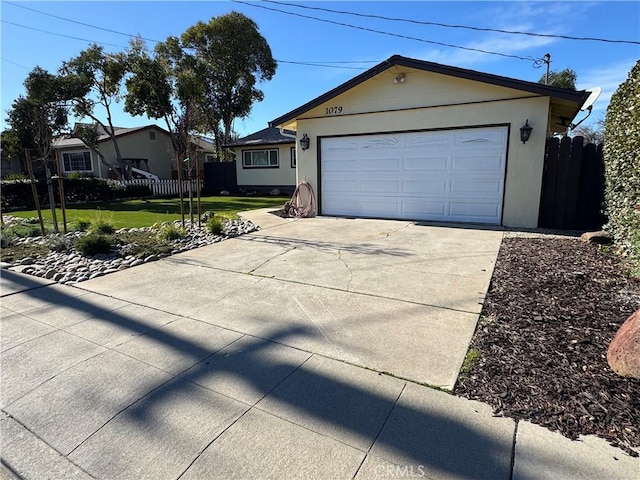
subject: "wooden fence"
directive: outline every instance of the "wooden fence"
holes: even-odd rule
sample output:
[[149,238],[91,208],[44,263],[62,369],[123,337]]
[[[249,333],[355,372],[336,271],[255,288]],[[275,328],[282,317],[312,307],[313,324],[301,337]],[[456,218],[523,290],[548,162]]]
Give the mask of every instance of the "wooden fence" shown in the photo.
[[603,145],[583,144],[583,137],[578,136],[573,138],[549,138],[546,143],[541,198],[539,213],[538,226],[542,228],[580,230],[598,230],[606,223],[607,219],[603,212],[604,193],[605,183],[602,151]]
[[[151,190],[153,196],[179,196],[179,180],[162,180],[156,181],[148,179],[134,179],[119,182],[124,185],[148,186]],[[183,195],[188,196],[189,192],[189,180],[182,180]],[[197,196],[197,180],[193,179],[192,181],[193,194]],[[200,183],[200,190],[201,192],[204,182],[201,178]]]

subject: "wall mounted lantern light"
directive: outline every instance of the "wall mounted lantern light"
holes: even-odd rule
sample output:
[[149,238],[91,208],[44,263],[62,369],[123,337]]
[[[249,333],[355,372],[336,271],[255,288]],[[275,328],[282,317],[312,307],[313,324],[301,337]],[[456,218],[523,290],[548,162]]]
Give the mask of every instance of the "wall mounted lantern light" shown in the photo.
[[524,145],[524,143],[525,143],[529,140],[531,132],[534,129],[528,124],[528,120],[527,118],[525,125],[523,125],[520,129],[520,138]]
[[304,134],[302,138],[300,140],[300,146],[303,151],[308,149],[310,144],[310,140],[307,135],[308,134]]
[[406,78],[405,75],[405,73],[399,73],[394,79],[394,83],[396,84],[400,83],[404,83]]

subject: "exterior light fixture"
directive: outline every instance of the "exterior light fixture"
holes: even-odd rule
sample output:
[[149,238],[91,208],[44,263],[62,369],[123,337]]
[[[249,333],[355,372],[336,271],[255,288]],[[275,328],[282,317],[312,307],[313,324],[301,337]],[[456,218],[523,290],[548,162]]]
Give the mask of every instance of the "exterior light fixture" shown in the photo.
[[400,83],[404,83],[406,78],[404,73],[399,73],[394,79],[394,83],[396,84]]
[[310,141],[310,140],[307,135],[308,134],[304,134],[302,138],[300,140],[300,146],[303,151],[309,149]]
[[531,132],[534,129],[528,124],[528,120],[527,118],[525,125],[523,125],[520,129],[520,138],[524,145],[524,143],[525,143],[529,140]]

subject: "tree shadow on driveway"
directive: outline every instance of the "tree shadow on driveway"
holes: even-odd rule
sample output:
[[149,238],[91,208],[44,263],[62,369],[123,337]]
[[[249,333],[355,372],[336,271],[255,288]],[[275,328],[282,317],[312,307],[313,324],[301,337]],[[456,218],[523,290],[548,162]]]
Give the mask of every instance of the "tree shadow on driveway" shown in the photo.
[[[60,289],[53,298],[57,304],[66,301],[79,311],[92,311],[93,319],[113,323],[164,348],[192,358],[191,367],[124,408],[89,437],[94,437],[115,418],[134,424],[144,424],[151,421],[150,414],[159,405],[198,385],[216,390],[216,377],[235,377],[255,391],[255,401],[243,400],[245,410],[255,409],[273,413],[280,417],[291,416],[291,422],[325,435],[337,432],[335,440],[348,444],[363,442],[356,447],[372,461],[379,456],[395,464],[421,466],[433,475],[462,478],[510,478],[513,443],[513,427],[506,428],[502,433],[493,431],[482,424],[489,422],[486,415],[471,424],[448,408],[448,402],[465,404],[464,410],[473,409],[471,402],[394,378],[301,351],[301,360],[294,361],[264,354],[275,345],[281,346],[290,336],[310,336],[318,334],[304,327],[280,328],[265,338],[242,336],[242,349],[233,352],[234,341],[219,349],[169,332],[165,327],[153,328],[117,310],[96,310],[97,306],[80,297],[69,296]],[[209,439],[189,453],[192,457],[187,469],[233,429],[237,418],[219,435]],[[23,295],[46,296],[47,287],[26,290]],[[297,452],[282,452],[282,465],[286,465],[288,456]],[[377,388],[383,384],[394,385],[388,390]],[[163,439],[169,443],[178,441],[180,437]],[[264,445],[266,449],[277,449],[279,445]],[[87,412],[78,412],[79,423]],[[79,395],[86,385],[78,385]],[[154,418],[153,422],[163,422],[164,418]],[[354,465],[354,476],[361,466]],[[16,283],[24,282],[21,278],[13,278]],[[348,370],[353,377],[341,375]],[[23,277],[9,272],[8,276]],[[175,463],[169,458],[160,460]],[[246,455],[255,459],[251,451]]]

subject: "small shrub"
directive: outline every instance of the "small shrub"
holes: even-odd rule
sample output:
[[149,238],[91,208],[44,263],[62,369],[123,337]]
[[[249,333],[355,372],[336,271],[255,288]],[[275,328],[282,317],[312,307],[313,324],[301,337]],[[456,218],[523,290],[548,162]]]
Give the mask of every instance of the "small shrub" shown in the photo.
[[61,235],[57,235],[52,237],[47,240],[47,247],[51,250],[55,252],[62,252],[71,249],[72,243],[70,239]]
[[74,245],[77,250],[84,255],[89,256],[109,252],[113,245],[112,240],[107,236],[94,233],[90,233],[85,236],[81,237],[76,240]]
[[0,232],[0,247],[5,248],[9,247],[15,244],[17,238],[15,234],[11,229],[7,228],[3,228]]
[[21,173],[18,173],[12,172],[7,174],[1,179],[4,181],[23,181],[28,180],[28,178],[25,174]]
[[173,224],[168,224],[163,227],[158,233],[158,238],[161,240],[168,241],[180,239],[184,238],[186,235],[186,231],[184,228],[178,227]]
[[101,211],[98,211],[95,217],[91,222],[91,226],[87,229],[89,233],[100,234],[104,234],[109,235],[115,233],[115,228],[112,223],[112,214],[110,218],[104,218]]
[[27,223],[21,223],[12,227],[12,230],[15,235],[19,237],[34,237],[41,236],[42,232],[40,228],[38,220],[36,219],[37,224]]
[[205,227],[207,231],[215,235],[221,234],[223,229],[223,223],[221,218],[213,216],[209,218],[206,222]]
[[71,227],[72,231],[87,231],[90,227],[92,222],[86,219],[77,219],[72,222]]

